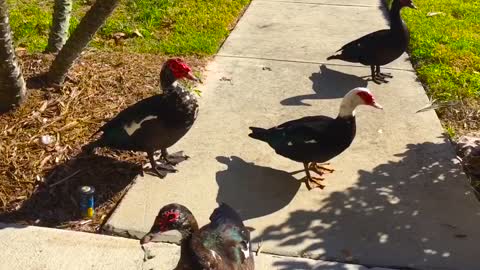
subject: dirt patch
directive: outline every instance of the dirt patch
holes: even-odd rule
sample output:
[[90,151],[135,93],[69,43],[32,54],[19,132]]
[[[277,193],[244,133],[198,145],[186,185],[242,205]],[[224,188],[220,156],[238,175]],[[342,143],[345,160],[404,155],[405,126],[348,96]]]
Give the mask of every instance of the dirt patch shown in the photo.
[[[90,141],[90,137],[103,123],[131,104],[159,92],[159,72],[166,57],[146,54],[129,54],[118,52],[102,52],[94,50],[86,52],[71,71],[64,86],[59,89],[40,87],[34,78],[47,70],[54,56],[41,54],[19,56],[25,78],[29,82],[30,94],[26,103],[17,110],[0,116],[0,221],[96,232],[121,198],[135,176],[141,172],[141,165],[147,162],[143,153],[109,151],[105,149],[97,151],[97,155],[89,156],[81,153],[81,146]],[[76,189],[82,185],[90,185],[96,187],[96,216],[92,221],[81,220],[76,198]],[[207,59],[184,58],[195,71],[200,71]]]

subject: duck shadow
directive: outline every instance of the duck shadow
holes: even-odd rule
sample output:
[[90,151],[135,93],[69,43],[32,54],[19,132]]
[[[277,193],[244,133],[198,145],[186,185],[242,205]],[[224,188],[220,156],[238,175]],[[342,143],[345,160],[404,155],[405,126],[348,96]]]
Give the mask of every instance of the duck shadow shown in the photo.
[[20,205],[18,205],[17,210],[0,214],[0,221],[7,223],[18,223],[26,225],[31,225],[53,227],[70,227],[66,224],[72,221],[81,221],[81,217],[78,202],[78,187],[86,185],[95,187],[95,211],[97,212],[89,226],[93,226],[87,231],[96,231],[109,213],[104,209],[110,204],[118,200],[125,189],[142,170],[141,166],[128,162],[118,160],[110,157],[93,155],[79,155],[64,163],[58,165],[46,173],[45,182],[39,182],[37,187],[31,196]]
[[309,78],[312,82],[312,88],[315,93],[291,97],[283,100],[279,103],[286,106],[297,106],[301,105],[306,106],[312,106],[309,104],[304,102],[305,100],[322,99],[329,99],[342,98],[352,89],[358,87],[367,87],[368,81],[354,75],[345,73],[328,68],[325,64],[320,65],[320,72],[312,73]]
[[237,210],[244,220],[260,217],[276,212],[289,204],[298,191],[302,182],[293,177],[291,173],[267,167],[258,166],[253,163],[247,162],[240,158],[235,156],[230,157],[218,156],[217,161],[223,164],[227,165],[227,169],[216,173],[216,179],[219,189],[216,199],[218,203],[225,202]]
[[[308,254],[312,258],[340,262],[357,263],[370,267],[380,267],[404,269],[407,265],[417,269],[478,269],[478,263],[474,256],[465,255],[478,240],[479,236],[480,208],[476,209],[471,204],[475,198],[472,191],[460,187],[467,184],[460,166],[452,165],[453,152],[449,142],[439,143],[426,142],[406,145],[405,151],[396,154],[394,160],[379,165],[371,171],[359,170],[357,183],[343,191],[333,192],[326,197],[317,199],[318,206],[311,210],[298,210],[291,212],[289,218],[283,222],[271,225],[262,231],[257,231],[258,236],[252,242],[275,242],[276,248],[297,254]],[[278,265],[278,269],[298,269],[287,263],[283,262]],[[451,205],[460,201],[468,205]],[[314,269],[333,269],[327,267]],[[461,261],[463,266],[455,264]]]

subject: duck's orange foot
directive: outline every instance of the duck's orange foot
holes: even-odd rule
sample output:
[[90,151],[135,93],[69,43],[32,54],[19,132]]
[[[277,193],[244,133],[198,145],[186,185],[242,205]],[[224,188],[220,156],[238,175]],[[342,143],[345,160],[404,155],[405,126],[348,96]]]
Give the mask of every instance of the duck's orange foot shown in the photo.
[[326,186],[321,183],[324,179],[323,177],[311,177],[305,176],[303,179],[303,180],[305,183],[308,190],[313,190],[311,189],[318,188],[322,189]]
[[330,163],[322,163],[320,164],[315,162],[311,162],[309,166],[309,170],[313,171],[320,175],[322,175],[326,173],[332,173],[336,170],[332,167],[328,165],[330,165]]

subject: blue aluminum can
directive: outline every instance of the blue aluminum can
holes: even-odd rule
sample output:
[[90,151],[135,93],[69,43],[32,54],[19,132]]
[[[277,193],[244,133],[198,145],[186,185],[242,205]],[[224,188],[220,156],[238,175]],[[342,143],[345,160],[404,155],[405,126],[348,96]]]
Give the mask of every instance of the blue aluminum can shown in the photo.
[[91,186],[82,186],[80,187],[79,188],[79,202],[81,213],[81,215],[85,218],[92,218],[94,214],[94,198],[95,188]]

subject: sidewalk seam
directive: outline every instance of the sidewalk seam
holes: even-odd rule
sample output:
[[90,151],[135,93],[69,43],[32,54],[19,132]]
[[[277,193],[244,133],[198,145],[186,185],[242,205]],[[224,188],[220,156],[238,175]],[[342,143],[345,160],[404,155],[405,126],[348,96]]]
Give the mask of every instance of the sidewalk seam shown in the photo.
[[324,3],[304,2],[295,1],[283,0],[276,0],[278,1],[270,0],[257,0],[254,2],[270,2],[279,3],[298,4],[313,5],[324,6],[328,6],[347,7],[360,7],[369,8],[376,7],[374,8],[383,7],[382,5],[372,5],[352,4],[336,4]]
[[[353,65],[349,64],[344,64],[325,62],[310,61],[302,60],[283,59],[273,58],[262,57],[246,56],[235,55],[223,54],[218,54],[214,56],[216,57],[233,58],[246,59],[259,60],[263,60],[281,62],[297,63],[306,64],[315,64],[332,66],[347,67],[354,67],[359,68],[366,69],[370,70],[368,66]],[[382,67],[382,69],[410,72],[414,72],[414,70],[413,69],[409,69],[392,67]]]

